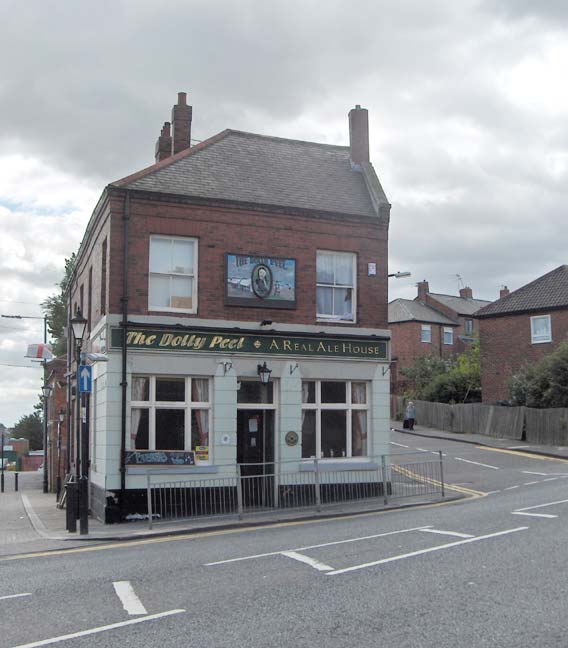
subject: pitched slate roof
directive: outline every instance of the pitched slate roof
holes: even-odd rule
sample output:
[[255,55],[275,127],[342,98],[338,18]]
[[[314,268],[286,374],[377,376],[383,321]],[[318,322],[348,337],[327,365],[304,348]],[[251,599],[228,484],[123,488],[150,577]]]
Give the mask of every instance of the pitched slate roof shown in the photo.
[[562,265],[504,297],[490,304],[476,313],[476,317],[488,317],[516,313],[549,309],[568,308],[568,265]]
[[403,299],[396,299],[389,303],[388,308],[388,320],[389,324],[412,321],[458,326],[457,322],[419,301]]
[[271,137],[233,130],[227,130],[203,142],[144,170],[115,182],[113,186],[207,199],[280,207],[286,207],[376,217],[377,194],[380,202],[388,204],[381,186],[372,169],[351,166],[349,147],[338,146]]
[[452,309],[460,315],[472,315],[480,309],[490,304],[490,301],[464,297],[443,294],[429,293],[431,297],[445,306]]

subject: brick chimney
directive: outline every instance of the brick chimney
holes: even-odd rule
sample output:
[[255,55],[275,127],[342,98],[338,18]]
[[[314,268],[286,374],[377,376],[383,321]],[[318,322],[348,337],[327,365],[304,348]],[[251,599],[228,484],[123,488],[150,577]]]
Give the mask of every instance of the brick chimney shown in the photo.
[[424,280],[422,282],[418,282],[417,286],[418,288],[418,299],[421,301],[425,302],[426,300],[426,295],[429,291],[429,286],[428,281]]
[[170,122],[165,122],[155,146],[155,159],[156,163],[171,156],[172,146],[172,141],[170,129]]
[[507,286],[502,286],[500,290],[500,299],[505,297],[509,295],[510,293],[509,288],[508,290]]
[[187,105],[187,94],[184,92],[178,92],[178,104],[172,107],[172,129],[173,133],[172,142],[172,147],[171,151],[173,155],[190,147],[191,126],[192,116],[192,107]]
[[472,289],[469,287],[464,287],[459,290],[460,296],[462,298],[471,299],[473,298]]
[[349,111],[350,157],[352,164],[359,165],[370,160],[369,153],[369,139],[368,116],[368,110],[363,108],[359,105]]

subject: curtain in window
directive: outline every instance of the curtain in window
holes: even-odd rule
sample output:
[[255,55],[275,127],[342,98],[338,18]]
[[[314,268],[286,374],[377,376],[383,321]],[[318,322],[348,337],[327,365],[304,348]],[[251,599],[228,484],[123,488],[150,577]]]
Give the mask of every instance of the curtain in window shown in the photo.
[[[148,377],[134,377],[132,381],[131,400],[134,401],[144,401],[148,399]],[[130,447],[134,447],[140,420],[142,410],[138,409],[131,409],[131,426],[130,437],[132,442]]]
[[354,382],[351,383],[352,395],[352,404],[366,404],[366,383],[358,383]]
[[334,284],[334,256],[330,254],[318,253],[317,256],[317,283]]
[[352,456],[367,456],[367,412],[362,410],[352,410]]
[[208,418],[209,412],[208,410],[192,410],[192,446],[208,446],[209,444],[208,438],[209,434]]
[[335,273],[334,282],[336,285],[349,286],[353,286],[353,257],[350,255],[335,255]]

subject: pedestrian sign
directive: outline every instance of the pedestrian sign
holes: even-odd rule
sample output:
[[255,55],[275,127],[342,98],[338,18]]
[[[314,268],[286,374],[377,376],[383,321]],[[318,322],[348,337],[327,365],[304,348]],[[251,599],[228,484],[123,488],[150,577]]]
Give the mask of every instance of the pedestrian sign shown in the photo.
[[80,365],[78,373],[79,379],[79,393],[90,393],[92,384],[92,370],[91,366],[84,365]]

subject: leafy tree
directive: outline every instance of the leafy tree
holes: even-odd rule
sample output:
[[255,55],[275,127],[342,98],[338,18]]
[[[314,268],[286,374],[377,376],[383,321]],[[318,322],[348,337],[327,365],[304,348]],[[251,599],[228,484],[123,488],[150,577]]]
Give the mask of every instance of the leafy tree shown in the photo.
[[565,341],[552,353],[543,358],[540,362],[532,365],[526,364],[511,378],[509,385],[511,398],[515,404],[538,408],[568,407],[568,341]]
[[65,297],[65,292],[72,273],[76,258],[75,252],[70,258],[65,259],[65,269],[63,279],[57,284],[59,291],[55,294],[47,298],[41,305],[43,311],[47,318],[47,326],[50,337],[52,341],[54,356],[60,356],[65,354],[67,347],[65,333],[67,322],[67,301]]
[[445,374],[448,370],[448,363],[437,356],[429,355],[423,357],[417,358],[412,365],[401,370],[401,372],[407,380],[410,386],[404,395],[410,398],[422,399],[424,391],[433,380],[439,376]]
[[42,418],[36,410],[33,414],[29,414],[21,417],[19,421],[14,425],[13,432],[13,437],[28,439],[30,444],[30,450],[39,450],[43,449],[43,431]]

